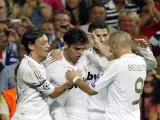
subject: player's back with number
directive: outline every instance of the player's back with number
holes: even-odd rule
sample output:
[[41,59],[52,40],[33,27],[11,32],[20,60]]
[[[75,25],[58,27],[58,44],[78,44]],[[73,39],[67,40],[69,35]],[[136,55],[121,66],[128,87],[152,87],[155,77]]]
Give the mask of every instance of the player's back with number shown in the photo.
[[143,86],[144,81],[146,76],[146,64],[142,57],[140,57],[134,54],[126,54],[121,57],[113,62],[109,67],[108,70],[108,72],[112,75],[109,71],[115,72],[115,75],[113,79],[111,84],[109,84],[108,89],[109,92],[108,97],[108,104],[106,108],[106,117],[108,118],[112,118],[115,120],[138,120],[140,119],[139,102],[140,96],[142,92]]

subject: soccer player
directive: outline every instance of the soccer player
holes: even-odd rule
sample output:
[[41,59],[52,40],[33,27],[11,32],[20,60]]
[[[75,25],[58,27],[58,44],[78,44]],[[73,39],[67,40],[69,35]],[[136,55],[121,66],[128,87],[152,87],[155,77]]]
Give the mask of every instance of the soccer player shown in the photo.
[[[146,70],[147,66],[145,61],[144,58],[132,53],[131,46],[131,38],[129,34],[125,32],[119,31],[117,31],[111,35],[108,41],[111,51],[116,59],[110,62],[101,75],[97,82],[93,82],[89,85],[83,82],[80,77],[80,73],[74,70],[66,72],[66,78],[71,81],[84,91],[90,95],[94,95],[98,93],[102,90],[108,90],[107,99],[107,103],[104,118],[106,120],[138,120],[140,119],[139,102],[140,96],[142,92],[143,86],[144,81],[146,77]],[[141,41],[139,43],[140,47],[145,42]]]
[[13,117],[12,116],[12,120],[52,120],[51,116],[49,114],[49,109],[46,101],[44,99],[48,96],[52,98],[58,97],[61,94],[71,85],[70,82],[66,81],[62,86],[58,87],[55,88],[47,79],[46,81],[46,72],[44,67],[41,63],[46,57],[49,51],[50,47],[47,37],[42,33],[37,30],[31,30],[27,32],[26,32],[23,37],[21,41],[22,44],[25,48],[27,52],[27,55],[25,55],[20,64],[18,69],[17,76],[17,106],[16,111]]
[[[89,25],[89,33],[87,34],[89,39],[92,42],[90,42],[93,46],[84,52],[84,53],[82,54],[86,56],[87,64],[88,71],[87,80],[89,83],[96,82],[100,76],[101,71],[102,71],[109,62],[108,60],[114,59],[111,53],[109,51],[108,41],[109,33],[108,28],[106,24],[102,22],[96,22]],[[87,102],[88,110],[88,119],[91,120],[103,120],[105,111],[105,107],[107,102],[106,97],[107,91],[105,90],[101,90],[97,95],[88,97],[88,104]],[[138,48],[139,52],[143,55],[148,63],[149,64],[155,61],[155,60],[152,53],[151,53],[150,49],[145,50]],[[96,43],[93,40],[93,33],[95,34],[94,36],[98,39]],[[149,68],[151,69],[154,67],[151,64]],[[53,57],[56,57],[54,53]]]
[[[65,74],[67,70],[77,70],[77,69],[81,70],[83,75],[81,76],[86,79],[87,73],[87,66],[86,61],[84,56],[82,56],[84,50],[85,50],[87,42],[88,42],[86,34],[81,30],[76,28],[74,28],[65,33],[64,38],[63,36],[64,42],[64,50],[61,52],[62,58],[61,60],[53,61],[53,60],[52,56],[47,59],[44,63],[45,68],[46,66],[47,74],[47,79],[55,86],[60,86],[64,84],[67,80],[66,79]],[[51,114],[53,118],[53,119],[60,120],[88,120],[87,111],[87,94],[82,91],[76,85],[72,85],[69,89],[64,92],[61,96],[54,100],[50,107],[51,109]]]
[[[96,82],[100,76],[100,72],[103,71],[104,67],[109,63],[108,59],[110,59],[110,57],[109,48],[108,50],[104,50],[104,48],[101,52],[94,44],[93,46],[84,52],[85,57],[86,55],[87,61],[87,65],[88,71],[87,80],[89,83]],[[88,119],[91,120],[103,120],[104,115],[105,111],[105,107],[107,102],[106,97],[107,91],[102,89],[100,93],[94,96],[88,96],[87,104],[88,112]],[[105,23],[101,22],[96,22],[89,25],[88,33],[89,31],[88,38],[91,36],[94,31],[94,33],[97,37],[101,45],[102,48],[105,44],[105,46],[109,46],[107,44],[109,35],[109,31],[107,26]],[[106,52],[107,56],[107,57],[104,56],[104,52]]]

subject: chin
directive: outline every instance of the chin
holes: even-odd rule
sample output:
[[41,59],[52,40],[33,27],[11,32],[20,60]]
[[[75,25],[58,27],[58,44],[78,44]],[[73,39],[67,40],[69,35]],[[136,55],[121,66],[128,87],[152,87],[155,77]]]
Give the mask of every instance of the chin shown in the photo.
[[47,60],[46,59],[47,57],[43,57],[41,61]]

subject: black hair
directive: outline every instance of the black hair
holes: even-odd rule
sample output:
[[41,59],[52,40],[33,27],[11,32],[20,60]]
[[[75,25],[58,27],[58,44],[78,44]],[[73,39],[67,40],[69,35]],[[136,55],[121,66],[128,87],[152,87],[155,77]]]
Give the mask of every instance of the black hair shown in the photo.
[[28,55],[30,51],[28,45],[31,44],[35,44],[35,42],[36,40],[44,35],[44,33],[37,29],[30,29],[32,30],[28,30],[23,36],[21,40],[21,44],[23,45],[27,52]]
[[95,22],[90,24],[88,30],[88,32],[91,32],[95,29],[102,29],[106,28],[108,31],[109,33],[109,30],[107,24],[105,22],[101,22],[97,21]]
[[88,43],[88,40],[86,35],[85,32],[77,28],[73,28],[71,29],[67,32],[65,34],[63,38],[64,42],[65,42],[69,45],[68,46],[77,44],[78,45],[83,45]]
[[106,10],[105,6],[101,3],[95,3],[97,4],[92,5],[90,9],[91,10],[96,7],[102,7]]
[[[79,5],[79,10],[80,12],[78,17],[79,19],[80,25],[85,25],[88,21],[88,16],[89,18],[88,13],[88,9],[87,8],[84,0],[81,0],[80,4]],[[66,3],[66,10],[68,10],[71,14],[71,22],[74,26],[75,24],[76,26],[77,20],[74,16],[72,10],[76,8],[70,8],[69,5],[68,7]]]

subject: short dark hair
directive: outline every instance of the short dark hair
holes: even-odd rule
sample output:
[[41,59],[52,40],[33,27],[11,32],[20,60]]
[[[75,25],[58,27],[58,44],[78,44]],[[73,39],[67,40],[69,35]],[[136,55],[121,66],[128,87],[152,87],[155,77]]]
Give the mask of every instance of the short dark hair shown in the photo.
[[44,33],[37,29],[32,29],[30,30],[29,30],[26,32],[25,33],[23,36],[21,40],[21,44],[23,45],[27,52],[27,55],[30,51],[28,45],[31,44],[35,44],[35,42],[36,40],[44,35]]
[[63,38],[64,42],[65,42],[69,45],[68,46],[77,44],[78,45],[83,45],[88,43],[87,35],[86,35],[84,31],[77,28],[73,28],[71,29],[67,32],[65,34]]
[[103,7],[104,9],[105,10],[106,10],[105,6],[101,3],[97,3],[93,5],[92,5],[90,9],[91,10],[96,7]]
[[106,23],[105,22],[101,22],[97,21],[97,22],[92,23],[89,25],[88,32],[91,32],[95,29],[102,29],[106,28],[108,31],[109,33],[109,29]]

